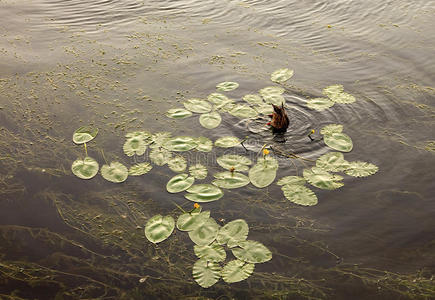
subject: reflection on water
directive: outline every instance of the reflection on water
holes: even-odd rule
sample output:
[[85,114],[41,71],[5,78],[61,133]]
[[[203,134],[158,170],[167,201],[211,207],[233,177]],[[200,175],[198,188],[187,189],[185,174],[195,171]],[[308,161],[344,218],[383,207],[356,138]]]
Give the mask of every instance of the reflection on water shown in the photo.
[[[1,270],[0,299],[68,299],[91,298],[114,299],[185,298],[288,299],[434,299],[434,175],[434,70],[435,65],[433,31],[435,10],[434,1],[288,1],[95,1],[32,1],[0,0],[0,236]],[[251,186],[227,191],[221,200],[203,205],[217,219],[245,219],[250,225],[249,239],[261,241],[273,251],[273,260],[257,266],[253,276],[243,282],[229,285],[221,282],[208,289],[202,289],[192,280],[191,267],[196,258],[186,235],[176,234],[159,246],[150,245],[143,233],[144,223],[155,214],[180,214],[176,204],[188,209],[192,204],[178,194],[167,194],[164,187],[173,174],[167,167],[155,167],[147,174],[116,186],[98,176],[88,181],[77,179],[70,171],[71,163],[85,151],[71,142],[72,132],[80,126],[90,124],[100,129],[98,137],[88,145],[88,154],[103,164],[102,149],[107,160],[134,163],[121,152],[125,133],[132,130],[169,131],[176,135],[206,136],[213,140],[226,135],[234,135],[247,142],[231,151],[254,158],[265,143],[276,149],[295,154],[308,160],[279,157],[278,177],[300,174],[310,162],[328,151],[317,132],[311,142],[306,133],[332,123],[343,124],[354,145],[353,151],[344,155],[348,161],[369,161],[379,166],[378,174],[364,179],[345,176],[345,186],[335,191],[315,190],[320,203],[313,207],[299,207],[288,202],[275,184],[261,190]],[[165,117],[166,109],[182,106],[182,101],[192,97],[206,97],[220,81],[234,81],[240,83],[239,89],[226,93],[237,102],[244,96],[271,84],[270,72],[283,67],[295,69],[295,75],[285,86],[284,96],[290,119],[290,128],[284,135],[272,136],[265,128],[266,118],[243,120],[224,113],[220,127],[210,130],[200,127],[197,116],[175,121]],[[306,108],[308,99],[322,96],[322,88],[332,84],[342,84],[358,101],[350,105],[337,105],[320,112]],[[189,163],[201,162],[209,167],[209,177],[220,169],[214,161],[226,151],[217,148],[213,153],[187,156]]]

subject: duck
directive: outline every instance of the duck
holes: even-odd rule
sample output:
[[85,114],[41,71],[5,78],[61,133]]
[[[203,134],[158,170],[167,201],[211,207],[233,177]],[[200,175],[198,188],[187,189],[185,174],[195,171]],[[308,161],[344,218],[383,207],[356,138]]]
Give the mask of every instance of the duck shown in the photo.
[[289,118],[288,118],[283,102],[281,106],[282,107],[272,104],[274,111],[271,115],[268,116],[272,118],[272,120],[271,121],[267,123],[267,125],[271,125],[273,132],[285,132],[287,129],[289,125]]

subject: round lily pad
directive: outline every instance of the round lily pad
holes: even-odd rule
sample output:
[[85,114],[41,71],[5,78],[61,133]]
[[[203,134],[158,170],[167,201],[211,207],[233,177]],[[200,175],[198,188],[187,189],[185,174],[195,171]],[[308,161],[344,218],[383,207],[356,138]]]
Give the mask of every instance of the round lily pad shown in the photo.
[[261,94],[264,98],[265,95],[278,94],[283,94],[285,91],[285,89],[279,86],[269,86],[264,88],[260,90],[259,89],[260,96]]
[[231,154],[227,154],[217,158],[217,163],[223,168],[227,170],[230,170],[234,168],[235,171],[244,172],[249,170],[249,165],[251,165],[252,161],[248,158],[244,156]]
[[172,233],[174,229],[175,225],[174,219],[170,216],[156,215],[149,219],[145,227],[145,235],[148,240],[153,243],[158,243],[163,241],[169,237]]
[[298,176],[286,176],[282,178],[277,182],[277,185],[282,185],[280,186],[289,185],[302,185],[306,184],[306,180],[302,177]]
[[302,185],[284,185],[282,188],[285,197],[290,201],[296,204],[304,206],[313,206],[317,204],[318,203],[318,199],[314,192],[310,189]]
[[111,165],[103,165],[101,169],[101,174],[103,178],[111,182],[115,183],[119,183],[123,182],[127,179],[128,175],[128,169],[122,164],[118,162],[113,162],[109,164]]
[[195,164],[197,165],[190,166],[189,171],[190,175],[197,179],[205,179],[207,176],[207,172],[208,174],[206,167],[200,164]]
[[149,132],[143,131],[133,131],[135,132],[130,132],[125,135],[125,136],[127,139],[134,138],[138,138],[143,140],[148,144],[153,141],[152,140],[151,138],[152,136]]
[[214,185],[208,184],[195,184],[197,185],[193,185],[188,189],[187,190],[188,194],[185,195],[185,198],[194,202],[199,202],[199,203],[215,201],[223,197],[224,193],[223,192],[220,188]]
[[218,106],[231,102],[231,100],[226,96],[220,93],[213,93],[209,95],[207,99],[212,103],[217,106]]
[[98,165],[97,161],[90,157],[86,157],[82,160],[83,159],[78,159],[73,162],[71,168],[73,174],[82,179],[90,179],[94,177],[98,172],[99,168],[99,163]]
[[226,252],[224,248],[215,241],[212,244],[203,246],[194,245],[194,251],[195,255],[199,258],[204,258],[208,260],[208,261],[217,262],[221,262],[225,260],[226,258]]
[[83,126],[79,128],[73,133],[73,142],[77,144],[81,144],[86,143],[90,141],[95,138],[98,133],[98,128],[94,128],[90,126]]
[[271,74],[271,80],[274,82],[278,83],[282,83],[286,81],[291,78],[294,74],[294,71],[290,69],[286,68],[282,68],[284,69],[279,69],[275,71]]
[[320,133],[323,135],[331,134],[336,133],[341,133],[343,130],[343,125],[339,124],[330,124],[321,128]]
[[232,260],[225,265],[221,272],[223,280],[228,283],[233,283],[245,280],[246,279],[253,273],[255,266],[254,264],[248,263],[243,262],[245,261],[237,260]]
[[185,158],[181,156],[177,155],[169,160],[168,162],[168,166],[172,171],[177,172],[181,172],[185,171],[187,167],[187,163]]
[[225,148],[233,147],[238,145],[242,142],[236,137],[232,136],[225,136],[227,137],[222,137],[216,140],[215,142],[215,146]]
[[250,94],[243,96],[243,98],[242,99],[250,104],[264,104],[264,103],[261,96],[258,94]]
[[263,95],[263,97],[264,101],[268,104],[272,104],[280,106],[283,104],[285,104],[285,98],[280,94],[269,94],[267,95]]
[[221,268],[219,264],[215,262],[210,261],[205,258],[197,260],[193,267],[192,274],[193,278],[200,286],[204,288],[208,288],[215,284],[219,280],[221,276]]
[[375,174],[378,170],[378,167],[375,165],[367,162],[357,161],[353,161],[355,162],[350,162],[348,168],[345,172],[348,175],[358,177],[364,177]]
[[152,162],[158,166],[162,166],[168,162],[171,158],[172,157],[172,153],[168,150],[163,148],[155,148],[150,152],[149,157]]
[[329,98],[333,101],[337,103],[344,104],[348,104],[352,103],[356,101],[356,99],[353,95],[343,92],[338,94],[337,94]]
[[216,111],[213,111],[213,112],[202,114],[201,115],[199,119],[200,124],[205,128],[209,129],[213,129],[219,126],[221,122],[222,119],[220,114]]
[[212,150],[213,146],[213,142],[209,139],[201,136],[202,137],[198,137],[196,141],[198,145],[197,148],[194,148],[198,151],[205,152],[209,152]]
[[236,219],[226,224],[222,227],[220,229],[216,239],[219,244],[223,245],[227,244],[229,248],[236,247],[240,241],[245,241],[249,233],[249,229],[248,225],[245,220],[241,219]]
[[211,244],[216,238],[217,235],[219,230],[219,226],[213,218],[208,218],[203,224],[193,230],[188,232],[188,234],[191,240],[197,245],[202,246]]
[[158,132],[154,134],[153,134],[151,138],[152,143],[150,146],[150,148],[155,148],[162,147],[165,142],[171,138],[172,134],[169,132]]
[[327,87],[323,89],[323,94],[330,98],[331,99],[338,94],[342,93],[344,90],[343,86],[338,84],[334,85],[332,85]]
[[343,183],[339,181],[343,180],[343,176],[332,174],[322,169],[317,167],[312,167],[314,168],[304,170],[303,173],[304,178],[312,185],[321,189],[332,190],[342,187]]
[[272,259],[272,254],[270,250],[261,243],[256,241],[248,240],[246,241],[242,241],[238,243],[238,247],[232,249],[232,254],[238,259],[250,263],[263,263],[268,261]]
[[191,150],[197,147],[197,141],[195,138],[187,136],[179,136],[167,140],[163,145],[164,148],[171,151],[178,151],[178,152]]
[[254,109],[247,105],[242,105],[238,104],[236,105],[228,112],[232,115],[241,118],[253,118],[257,117],[258,114]]
[[132,137],[132,138],[127,139],[123,146],[123,150],[126,155],[128,156],[139,155],[143,155],[147,149],[147,145],[145,141],[141,138],[136,137]]
[[183,173],[181,174],[176,175],[169,180],[166,186],[167,191],[170,193],[177,193],[186,190],[191,186],[193,185],[195,178],[187,174]]
[[152,165],[150,163],[146,162],[142,163],[139,163],[134,165],[130,167],[129,172],[128,170],[129,175],[136,176],[138,176],[143,175],[147,173],[152,169]]
[[198,214],[189,213],[185,213],[179,216],[178,220],[176,225],[179,230],[184,231],[191,231],[197,228],[207,221],[209,219],[210,215],[210,211],[204,211],[206,212],[201,212]]
[[177,119],[181,119],[186,118],[192,116],[192,112],[188,110],[181,108],[172,108],[174,109],[170,109],[166,112],[166,116],[170,118]]
[[246,175],[236,172],[232,172],[228,171],[226,172],[222,172],[215,174],[214,173],[215,180],[211,183],[221,188],[230,189],[242,187],[246,185],[250,182],[248,177]]
[[350,152],[353,148],[353,143],[350,137],[347,135],[343,133],[331,133],[333,134],[328,134],[324,135],[324,141],[326,145],[333,149],[344,152]]
[[261,104],[255,107],[255,110],[259,113],[264,115],[268,115],[273,113],[274,111],[273,107],[269,104],[263,103],[265,104]]
[[335,102],[327,98],[315,98],[311,99],[306,103],[307,107],[318,111],[321,111],[331,107],[335,104]]
[[237,87],[238,89],[239,84],[235,82],[223,82],[216,85],[216,89],[219,91],[231,91],[236,89]]
[[331,152],[323,155],[319,157],[316,161],[316,166],[323,169],[327,171],[338,172],[344,171],[344,170],[348,169],[349,165],[349,162],[344,159],[344,155],[340,152]]
[[253,185],[259,188],[263,188],[271,184],[275,180],[278,167],[278,162],[273,158],[270,157],[266,159],[259,159],[257,163],[250,169],[248,175],[249,175],[249,179]]

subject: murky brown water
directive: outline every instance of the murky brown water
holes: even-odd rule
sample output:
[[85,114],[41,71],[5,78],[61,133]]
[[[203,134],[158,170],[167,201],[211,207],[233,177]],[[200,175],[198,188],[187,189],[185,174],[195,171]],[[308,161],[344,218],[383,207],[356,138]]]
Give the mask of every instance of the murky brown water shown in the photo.
[[[435,175],[435,74],[435,1],[429,1],[189,1],[56,1],[0,1],[0,299],[206,299],[434,299],[435,295],[433,276],[435,256]],[[276,184],[260,190],[251,186],[234,190],[226,190],[223,199],[203,205],[215,219],[246,219],[250,227],[249,238],[260,241],[271,249],[274,256],[270,262],[257,265],[254,274],[245,281],[230,285],[221,281],[209,289],[202,289],[192,280],[191,267],[195,260],[190,239],[179,232],[158,247],[151,245],[143,235],[143,227],[148,218],[156,214],[180,214],[174,203],[186,208],[192,205],[179,194],[168,194],[165,189],[168,179],[175,174],[166,167],[154,167],[150,173],[118,185],[107,182],[99,176],[86,182],[77,178],[70,172],[71,162],[83,154],[83,149],[70,141],[74,130],[83,125],[92,124],[100,129],[98,137],[88,145],[90,155],[103,164],[102,149],[108,159],[132,163],[121,151],[125,133],[132,130],[169,131],[176,135],[206,136],[213,140],[227,134],[247,139],[252,158],[265,142],[312,160],[329,151],[319,137],[311,143],[305,133],[331,123],[343,124],[354,145],[352,152],[345,154],[346,159],[367,161],[379,165],[379,173],[366,178],[345,177],[345,186],[332,192],[313,188],[319,199],[318,206],[300,207],[287,201]],[[169,108],[180,107],[183,100],[192,97],[207,97],[221,81],[237,81],[241,87],[227,94],[240,102],[242,96],[270,85],[270,73],[283,66],[295,69],[295,75],[286,86],[285,96],[291,120],[286,136],[274,137],[268,132],[252,133],[249,129],[256,125],[226,114],[219,128],[210,131],[201,127],[197,117],[174,121],[163,115]],[[350,105],[337,105],[320,113],[304,106],[308,98],[321,97],[323,87],[341,83],[358,101]],[[278,177],[300,174],[305,166],[302,162],[280,157]],[[189,153],[190,162],[198,160],[209,166],[209,175],[218,170],[213,160],[225,151],[218,150],[204,157]],[[246,155],[245,150],[239,146],[235,152]]]

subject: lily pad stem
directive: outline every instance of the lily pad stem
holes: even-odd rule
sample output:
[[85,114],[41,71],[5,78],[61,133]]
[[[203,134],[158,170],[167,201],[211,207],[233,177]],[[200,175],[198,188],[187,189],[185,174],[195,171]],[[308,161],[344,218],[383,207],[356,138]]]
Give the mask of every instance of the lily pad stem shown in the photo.
[[186,213],[186,211],[180,206],[176,203],[172,201],[174,205],[178,208],[184,213]]
[[86,157],[88,157],[87,146],[85,141],[84,146]]
[[102,156],[106,164],[108,164],[107,160],[106,159],[104,154],[104,150],[102,149],[100,149]]

